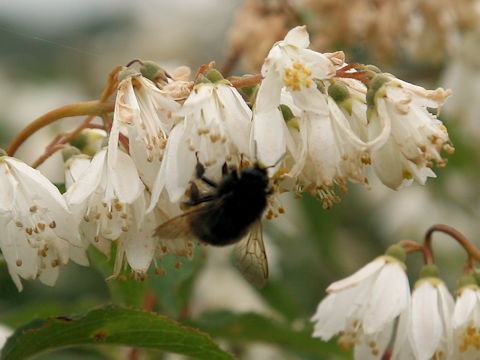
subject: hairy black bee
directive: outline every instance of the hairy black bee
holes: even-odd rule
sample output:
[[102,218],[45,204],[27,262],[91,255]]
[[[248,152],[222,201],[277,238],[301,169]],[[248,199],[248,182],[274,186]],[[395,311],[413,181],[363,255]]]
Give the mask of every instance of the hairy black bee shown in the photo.
[[195,183],[191,184],[189,201],[183,204],[196,208],[167,221],[156,229],[155,235],[163,239],[174,239],[184,236],[191,235],[202,242],[217,246],[224,246],[237,243],[233,253],[235,264],[249,281],[260,288],[264,285],[268,276],[268,265],[263,240],[261,225],[261,217],[267,206],[268,197],[272,192],[269,186],[269,180],[266,168],[257,163],[238,170],[224,164],[222,171],[223,175],[219,184],[205,177],[205,167],[198,162],[196,168],[196,176],[213,189],[205,194],[200,193]]

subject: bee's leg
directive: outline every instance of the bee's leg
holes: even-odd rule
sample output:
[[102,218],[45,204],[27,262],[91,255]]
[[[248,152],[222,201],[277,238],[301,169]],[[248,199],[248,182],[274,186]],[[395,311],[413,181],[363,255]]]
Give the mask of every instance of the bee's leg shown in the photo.
[[196,167],[196,174],[197,178],[201,179],[203,182],[212,187],[216,188],[218,185],[217,183],[212,180],[209,179],[204,176],[205,171],[205,167],[199,162],[197,162]]
[[189,207],[197,205],[201,203],[213,200],[215,198],[214,195],[207,195],[201,196],[197,186],[196,184],[192,182],[191,184],[190,191],[190,197],[189,201],[183,203],[183,205]]

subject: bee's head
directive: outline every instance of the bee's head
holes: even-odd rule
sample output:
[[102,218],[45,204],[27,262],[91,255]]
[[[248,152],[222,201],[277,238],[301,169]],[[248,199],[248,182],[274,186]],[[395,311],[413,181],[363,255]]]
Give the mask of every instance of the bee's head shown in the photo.
[[249,182],[249,183],[256,184],[264,188],[268,188],[269,180],[266,168],[259,163],[256,163],[252,166],[247,166],[242,169],[240,175],[242,179]]

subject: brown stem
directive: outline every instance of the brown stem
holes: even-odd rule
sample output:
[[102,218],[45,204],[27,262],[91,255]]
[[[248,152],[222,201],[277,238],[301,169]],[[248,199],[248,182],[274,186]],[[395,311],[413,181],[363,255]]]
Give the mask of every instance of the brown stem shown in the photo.
[[436,224],[431,227],[427,232],[425,236],[424,245],[426,247],[432,252],[432,234],[437,231],[445,233],[453,238],[465,249],[469,256],[475,260],[480,263],[480,250],[475,247],[475,245],[462,234],[454,228],[447,225],[440,224]]
[[100,102],[104,102],[108,100],[110,97],[116,90],[118,86],[118,73],[125,67],[121,66],[117,66],[117,67],[113,69],[110,73],[108,77],[107,84],[102,93],[99,99]]
[[404,247],[406,252],[408,253],[412,253],[417,251],[422,252],[424,258],[424,262],[427,264],[433,264],[433,254],[430,249],[425,246],[424,246],[413,241],[407,240],[403,240],[398,243],[398,245]]
[[52,155],[57,151],[62,149],[64,145],[73,140],[84,128],[90,127],[90,123],[94,118],[94,116],[89,116],[84,120],[80,126],[79,126],[69,134],[61,139],[62,135],[58,135],[47,147],[47,149],[44,154],[37,159],[34,163],[32,163],[31,167],[36,168],[43,163],[46,159]]
[[34,133],[40,129],[54,122],[59,119],[66,117],[85,115],[100,116],[106,113],[112,112],[114,108],[114,102],[102,102],[99,100],[72,104],[58,108],[47,113],[36,119],[26,127],[20,131],[8,146],[6,151],[9,156],[13,156],[20,145]]
[[255,74],[257,75],[253,75],[240,78],[232,78],[228,79],[232,85],[236,88],[240,88],[248,86],[257,84],[261,82],[263,78],[261,74]]

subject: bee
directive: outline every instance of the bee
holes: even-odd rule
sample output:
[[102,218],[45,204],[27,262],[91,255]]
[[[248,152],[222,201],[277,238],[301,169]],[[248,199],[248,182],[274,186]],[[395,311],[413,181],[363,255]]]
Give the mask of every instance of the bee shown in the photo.
[[188,201],[183,204],[194,208],[161,224],[155,231],[155,235],[163,239],[173,240],[180,237],[193,236],[201,242],[217,246],[226,246],[236,243],[233,253],[234,264],[251,283],[260,288],[264,286],[268,277],[268,264],[263,241],[261,218],[263,213],[267,206],[268,197],[273,191],[269,185],[269,179],[266,167],[261,166],[258,162],[251,166],[247,166],[237,170],[235,167],[228,167],[226,163],[222,166],[222,178],[218,183],[205,176],[205,168],[197,159],[196,176],[212,190],[201,194],[196,184],[192,182]]

